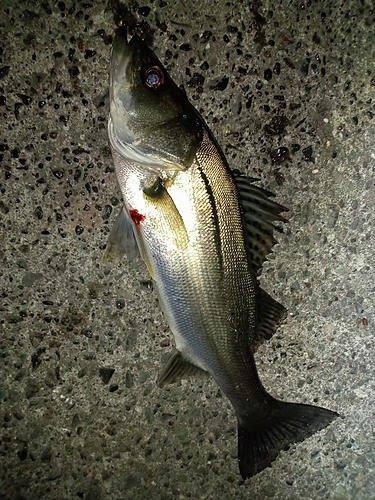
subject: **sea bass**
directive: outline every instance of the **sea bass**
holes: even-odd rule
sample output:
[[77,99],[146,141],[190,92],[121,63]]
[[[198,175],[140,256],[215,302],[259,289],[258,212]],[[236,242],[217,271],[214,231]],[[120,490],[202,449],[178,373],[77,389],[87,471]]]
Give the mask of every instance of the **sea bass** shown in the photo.
[[232,403],[238,420],[238,456],[240,472],[244,479],[256,474],[271,464],[279,452],[294,442],[301,441],[330,423],[338,414],[323,408],[279,401],[266,392],[258,377],[253,352],[257,343],[272,336],[286,310],[259,287],[257,274],[274,243],[274,222],[286,220],[281,215],[285,208],[271,200],[272,194],[256,186],[253,179],[230,169],[220,148],[201,116],[189,102],[185,93],[173,81],[157,57],[139,36],[133,35],[129,42],[125,26],[116,31],[111,54],[109,138],[117,177],[123,196],[124,206],[110,235],[106,253],[107,260],[126,252],[130,259],[139,251],[155,284],[161,306],[174,337],[176,346],[158,378],[159,385],[175,381],[185,374],[208,372]]

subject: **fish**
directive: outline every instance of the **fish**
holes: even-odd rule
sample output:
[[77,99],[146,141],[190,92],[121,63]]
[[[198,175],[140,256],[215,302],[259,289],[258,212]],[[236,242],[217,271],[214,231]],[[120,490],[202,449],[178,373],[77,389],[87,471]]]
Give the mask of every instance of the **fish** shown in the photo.
[[233,406],[238,421],[238,456],[239,470],[243,479],[250,478],[272,464],[281,451],[323,429],[339,415],[335,412],[320,407],[278,400],[266,391],[259,378],[253,354],[258,345],[271,337],[285,316],[287,310],[259,286],[259,271],[276,241],[274,234],[286,220],[283,214],[288,210],[273,200],[274,194],[257,186],[256,179],[230,168],[219,145],[202,117],[190,102],[184,90],[178,87],[153,51],[138,34],[129,34],[125,25],[116,29],[110,56],[110,110],[108,132],[115,170],[124,205],[109,236],[104,261],[118,261],[125,253],[130,261],[138,255],[142,258],[153,281],[161,307],[175,340],[175,346],[157,379],[159,386],[175,382],[188,375],[207,374],[213,378]]

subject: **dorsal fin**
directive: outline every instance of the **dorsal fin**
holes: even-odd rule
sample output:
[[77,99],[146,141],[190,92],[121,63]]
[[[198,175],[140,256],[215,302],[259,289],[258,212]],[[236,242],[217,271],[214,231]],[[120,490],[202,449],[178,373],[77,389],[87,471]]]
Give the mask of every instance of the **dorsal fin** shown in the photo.
[[273,235],[274,231],[282,232],[281,228],[273,224],[274,221],[287,222],[280,214],[289,210],[288,209],[270,199],[274,194],[253,184],[257,179],[247,177],[238,171],[234,171],[233,176],[236,186],[241,209],[242,218],[245,236],[245,243],[250,267],[255,279],[267,256],[272,250],[273,246],[276,242]]
[[286,316],[287,312],[285,307],[275,300],[269,294],[259,287],[257,287],[257,327],[254,340],[251,339],[251,344],[250,346],[254,352],[263,341],[270,339]]

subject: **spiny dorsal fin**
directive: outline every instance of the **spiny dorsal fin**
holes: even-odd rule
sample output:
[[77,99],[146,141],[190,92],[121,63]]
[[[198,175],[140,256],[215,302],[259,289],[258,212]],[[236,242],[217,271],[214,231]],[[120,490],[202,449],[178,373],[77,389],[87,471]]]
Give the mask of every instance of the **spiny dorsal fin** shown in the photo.
[[175,348],[172,352],[170,356],[167,361],[163,367],[161,372],[157,380],[157,384],[161,386],[167,383],[173,383],[188,375],[204,374],[207,375],[207,372],[198,367],[192,363],[183,358],[182,354]]
[[272,247],[276,242],[273,235],[275,229],[281,233],[282,229],[272,223],[276,221],[287,222],[280,214],[289,210],[288,209],[270,199],[274,194],[253,184],[257,179],[247,177],[238,171],[234,171],[233,176],[236,186],[241,209],[245,236],[245,243],[249,261],[254,277],[256,278],[259,270],[262,266],[268,254],[272,251]]
[[285,317],[287,312],[285,307],[272,298],[269,294],[259,287],[257,287],[257,329],[253,343],[251,347],[254,351],[263,341],[270,339],[277,329],[282,321]]

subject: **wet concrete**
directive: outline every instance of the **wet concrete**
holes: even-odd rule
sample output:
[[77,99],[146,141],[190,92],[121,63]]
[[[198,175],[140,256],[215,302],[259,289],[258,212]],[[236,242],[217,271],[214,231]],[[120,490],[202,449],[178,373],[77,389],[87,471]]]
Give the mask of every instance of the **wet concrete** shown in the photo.
[[278,201],[290,208],[290,221],[262,274],[262,286],[289,309],[288,319],[273,338],[258,349],[257,360],[261,380],[273,395],[286,400],[318,404],[340,412],[340,418],[322,432],[282,453],[272,466],[245,483],[240,479],[237,463],[236,421],[231,406],[212,381],[190,380],[159,390],[154,381],[173,342],[145,268],[141,263],[106,266],[100,262],[107,236],[122,202],[110,156],[106,127],[108,112],[108,66],[115,4],[103,2],[5,2],[0,6],[0,171],[0,423],[1,499],[172,499],[176,498],[369,499],[375,497],[374,402],[375,289],[374,285],[375,133],[375,15],[372,2],[213,2],[154,2],[129,5],[137,20],[147,22],[153,30],[153,47],[213,130],[231,166],[260,178],[260,184],[276,193]]

